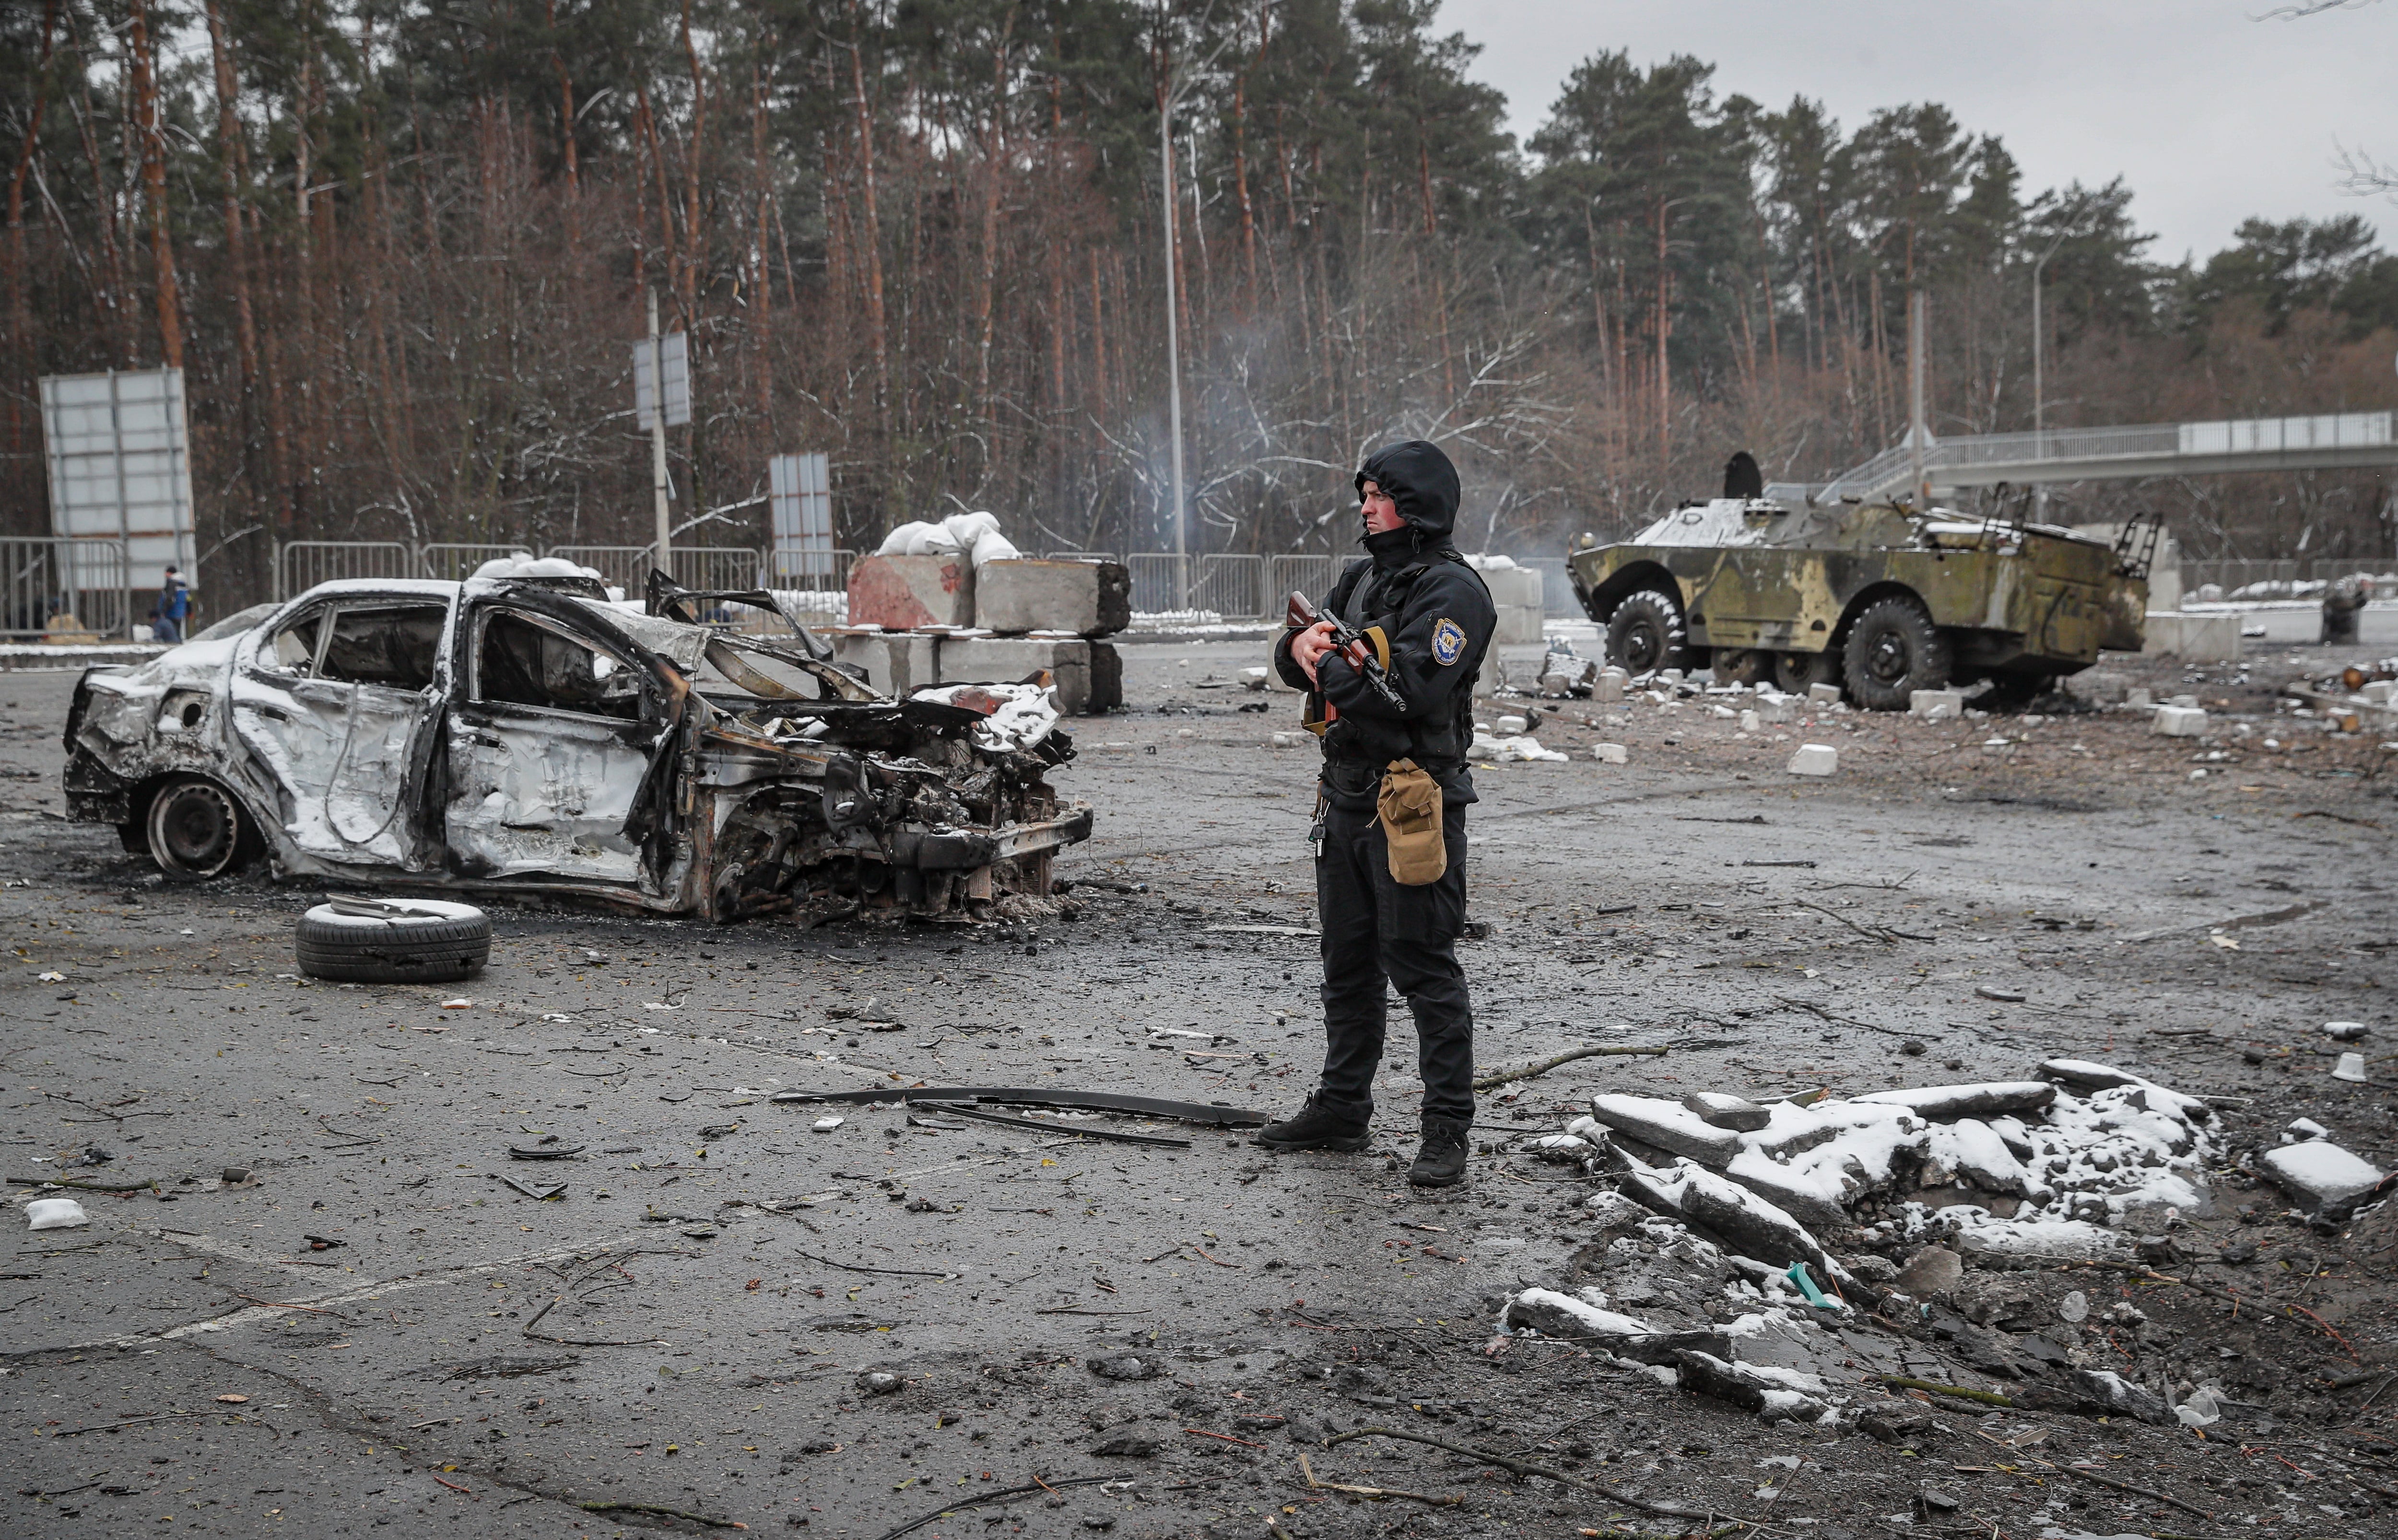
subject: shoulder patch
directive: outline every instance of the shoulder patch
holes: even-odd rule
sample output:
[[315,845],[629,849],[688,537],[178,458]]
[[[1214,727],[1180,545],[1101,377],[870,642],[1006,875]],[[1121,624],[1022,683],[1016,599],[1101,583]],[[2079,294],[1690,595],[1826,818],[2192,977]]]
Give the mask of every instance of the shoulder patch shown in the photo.
[[1443,618],[1436,622],[1432,633],[1431,649],[1435,659],[1444,667],[1455,664],[1464,649],[1467,640],[1465,631],[1452,619]]

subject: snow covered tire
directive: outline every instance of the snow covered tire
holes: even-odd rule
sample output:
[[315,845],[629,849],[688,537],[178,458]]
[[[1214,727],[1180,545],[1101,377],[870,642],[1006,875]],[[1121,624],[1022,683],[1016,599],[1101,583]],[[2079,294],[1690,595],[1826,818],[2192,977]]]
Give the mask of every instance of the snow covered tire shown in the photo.
[[344,982],[448,982],[465,979],[480,971],[488,960],[492,934],[488,916],[472,906],[441,900],[409,898],[336,901],[311,908],[299,922],[294,946],[300,969],[312,977]]

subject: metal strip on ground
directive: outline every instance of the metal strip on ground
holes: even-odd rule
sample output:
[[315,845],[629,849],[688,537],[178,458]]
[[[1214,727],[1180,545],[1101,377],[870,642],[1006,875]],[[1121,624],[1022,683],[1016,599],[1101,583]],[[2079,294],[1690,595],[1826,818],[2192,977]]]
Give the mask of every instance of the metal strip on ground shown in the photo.
[[861,1104],[894,1101],[980,1101],[1111,1111],[1227,1128],[1262,1127],[1272,1119],[1264,1113],[1211,1103],[1206,1104],[1129,1094],[1026,1087],[922,1087],[832,1091],[787,1091],[770,1098],[776,1105],[835,1102]]

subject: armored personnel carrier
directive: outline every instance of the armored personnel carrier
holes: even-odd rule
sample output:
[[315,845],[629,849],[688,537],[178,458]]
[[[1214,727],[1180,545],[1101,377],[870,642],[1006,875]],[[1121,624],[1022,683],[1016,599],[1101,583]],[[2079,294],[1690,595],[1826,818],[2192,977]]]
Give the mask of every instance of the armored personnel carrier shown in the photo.
[[1767,682],[1796,694],[1815,683],[1839,683],[1851,703],[1874,709],[1904,709],[1912,692],[1991,680],[2003,698],[2028,699],[2055,679],[2090,667],[2101,650],[2141,647],[2156,525],[2135,520],[2112,545],[2059,527],[1906,507],[1903,501],[1812,503],[1767,498],[1755,461],[1744,452],[1728,466],[1723,497],[1682,505],[1623,544],[1601,545],[1585,534],[1568,561],[1576,599],[1606,632],[1607,659],[1635,674],[1664,668],[1712,668],[1718,682]]

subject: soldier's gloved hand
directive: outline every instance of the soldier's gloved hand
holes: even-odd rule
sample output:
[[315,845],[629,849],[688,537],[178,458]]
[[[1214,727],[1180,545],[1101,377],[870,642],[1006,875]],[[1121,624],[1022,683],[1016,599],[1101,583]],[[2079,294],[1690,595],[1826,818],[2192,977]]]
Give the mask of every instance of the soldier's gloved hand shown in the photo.
[[1334,627],[1330,621],[1320,621],[1297,634],[1291,642],[1291,653],[1293,660],[1312,682],[1316,682],[1318,664],[1323,656],[1331,650]]

